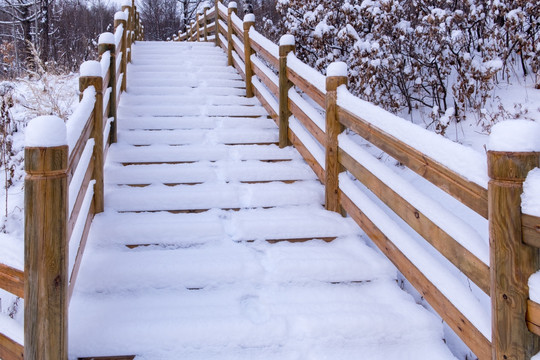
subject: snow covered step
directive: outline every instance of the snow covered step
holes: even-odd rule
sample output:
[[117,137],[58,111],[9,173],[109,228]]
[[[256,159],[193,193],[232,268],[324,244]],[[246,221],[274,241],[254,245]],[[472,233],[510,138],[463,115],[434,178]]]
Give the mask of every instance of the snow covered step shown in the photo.
[[109,245],[143,245],[154,244],[169,245],[175,247],[187,247],[219,241],[226,239],[239,242],[262,240],[290,240],[311,238],[315,239],[341,237],[354,235],[358,233],[358,229],[350,219],[343,218],[338,214],[326,211],[319,205],[310,205],[306,206],[294,206],[266,209],[247,209],[236,211],[228,211],[215,209],[201,213],[187,214],[183,213],[173,214],[165,212],[157,213],[119,213],[109,210],[102,214],[96,215],[92,228],[93,240],[96,244]]
[[128,91],[130,95],[159,95],[165,92],[170,95],[184,95],[198,93],[203,93],[209,95],[226,95],[245,96],[245,89],[241,88],[215,87],[196,88],[184,86],[163,86],[159,87],[153,86],[150,87],[146,86],[128,86]]
[[174,79],[162,79],[148,78],[144,79],[132,78],[128,78],[128,94],[131,87],[139,87],[143,86],[148,87],[213,87],[240,88],[245,88],[245,83],[241,80],[213,79],[212,78],[206,79],[201,79],[189,78],[182,81]]
[[[235,68],[231,67],[215,65],[204,65],[197,66],[194,64],[187,65],[184,63],[176,62],[168,64],[160,63],[160,66],[157,68],[151,64],[147,64],[149,65],[132,63],[128,65],[130,73],[134,76],[138,76],[138,73],[151,73],[157,76],[161,76],[162,73],[174,74],[181,73],[192,75],[195,71],[203,76],[207,76],[208,73],[215,74],[219,77],[227,78],[231,76],[235,77],[239,76]],[[188,68],[195,69],[191,72],[187,71]],[[163,93],[167,95],[167,92]]]
[[[440,324],[434,317],[418,305],[390,280],[355,285],[273,286],[258,287],[243,286],[195,291],[151,291],[143,293],[98,294],[94,296],[74,296],[70,308],[70,352],[79,356],[96,353],[96,349],[104,353],[126,353],[145,354],[150,359],[207,358],[206,354],[240,353],[251,349],[253,358],[260,359],[257,354],[273,354],[286,351],[287,358],[299,359],[311,354],[315,359],[331,349],[338,352],[327,358],[346,359],[358,358],[358,354],[367,359],[431,359],[444,360],[453,358],[440,339]],[[350,356],[342,357],[344,351]]]
[[205,210],[214,208],[233,209],[295,205],[320,204],[324,203],[324,189],[318,181],[301,181],[290,184],[281,183],[241,184],[230,183],[226,184],[214,184],[182,185],[171,187],[163,185],[153,185],[141,188],[127,187],[106,187],[105,196],[106,207],[119,211],[190,211]]
[[210,79],[233,80],[239,80],[243,79],[239,75],[235,73],[215,71],[206,71],[199,73],[194,73],[194,71],[190,71],[190,66],[186,66],[168,71],[163,70],[159,72],[149,71],[145,71],[145,69],[135,65],[131,70],[130,75],[134,79],[140,80],[157,79],[164,79],[175,80],[181,83],[188,79],[193,80],[206,80]]
[[281,149],[276,145],[233,145],[215,144],[210,147],[206,145],[199,144],[179,146],[159,145],[154,145],[139,147],[126,144],[115,143],[110,146],[107,161],[116,162],[127,164],[132,163],[175,163],[205,161],[214,161],[227,159],[244,161],[249,160],[271,161],[288,160],[301,160],[302,158],[294,148],[288,147]]
[[140,117],[132,117],[124,116],[121,111],[119,114],[118,128],[121,130],[161,130],[184,129],[203,129],[226,128],[259,129],[277,129],[276,124],[272,119],[265,116],[255,118],[241,117],[212,117],[208,116],[194,117],[154,117],[150,116]]
[[118,140],[124,143],[134,145],[147,145],[158,144],[177,145],[200,144],[207,144],[207,146],[213,144],[273,144],[278,142],[278,134],[276,130],[272,129],[251,129],[248,131],[240,131],[236,129],[226,129],[204,130],[197,129],[193,130],[164,130],[150,131],[142,130],[118,131]]
[[136,108],[142,106],[157,104],[161,106],[183,106],[196,104],[215,105],[260,105],[260,102],[255,98],[248,98],[244,96],[209,96],[207,95],[203,97],[199,94],[193,94],[193,92],[180,96],[169,96],[130,95],[126,95],[122,102],[122,107]]
[[368,247],[360,238],[354,236],[347,238],[339,238],[330,243],[319,241],[290,244],[282,243],[274,245],[266,243],[256,243],[249,246],[224,240],[203,246],[173,249],[169,247],[151,246],[133,249],[121,248],[99,247],[89,250],[91,258],[86,265],[86,271],[93,275],[89,278],[83,280],[77,291],[89,293],[95,292],[110,293],[129,291],[138,292],[149,289],[208,289],[241,284],[250,285],[262,283],[271,284],[346,283],[370,281],[374,279],[396,277],[395,270],[388,262],[380,262],[374,250]]
[[275,181],[316,180],[316,176],[308,165],[302,161],[270,163],[252,160],[248,161],[228,161],[223,160],[212,163],[203,162],[180,164],[158,164],[121,166],[123,165],[111,165],[106,168],[107,175],[105,180],[109,184],[154,184],[158,183],[169,184],[191,184],[207,182],[250,182]]

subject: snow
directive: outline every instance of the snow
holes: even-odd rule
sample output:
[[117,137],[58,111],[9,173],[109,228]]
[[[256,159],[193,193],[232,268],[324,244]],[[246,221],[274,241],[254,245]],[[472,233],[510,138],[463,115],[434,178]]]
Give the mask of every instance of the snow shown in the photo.
[[332,62],[334,63],[329,64],[327,68],[327,77],[346,77],[348,74],[348,68],[346,63],[344,62]]
[[235,2],[229,2],[228,7],[230,9],[237,9],[237,3]]
[[114,16],[114,20],[120,20],[127,21],[128,19],[128,18],[127,14],[123,11],[117,11]]
[[104,77],[106,76],[108,71],[109,71],[110,66],[110,62],[111,58],[110,51],[107,51],[102,54],[100,62],[101,70],[101,76]]
[[267,66],[254,54],[252,55],[251,56],[251,60],[254,65],[260,69],[273,84],[277,87],[279,87],[279,79],[277,75]]
[[25,138],[25,147],[55,147],[65,145],[67,145],[67,141],[66,126],[63,120],[55,116],[40,116],[30,121],[26,129]]
[[116,49],[117,59],[120,58],[121,60],[121,53],[120,44],[122,40],[123,36],[123,33],[124,29],[123,24],[121,24],[116,28],[115,33],[115,43]]
[[313,156],[321,167],[325,170],[325,149],[302,124],[302,123],[293,116],[289,117],[289,127],[294,133],[302,143]]
[[73,269],[77,255],[84,231],[85,226],[92,202],[94,194],[94,190],[95,180],[91,180],[84,196],[83,202],[72,232],[71,237],[69,240],[69,259],[68,266],[70,276],[71,278]]
[[89,139],[87,142],[80,159],[74,172],[69,186],[69,194],[68,196],[69,202],[68,212],[71,217],[72,212],[85,177],[88,167],[93,155],[93,151],[95,144],[94,139]]
[[75,110],[66,123],[67,139],[70,154],[73,151],[93,110],[96,99],[96,93],[95,88],[92,86],[84,90],[82,98]]
[[13,340],[19,344],[24,345],[24,330],[23,325],[6,315],[0,312],[0,334],[2,334]]
[[492,151],[528,152],[533,152],[540,151],[540,124],[534,121],[522,120],[510,120],[497,123],[493,127],[489,138],[488,149]]
[[265,85],[254,76],[252,79],[252,84],[266,100],[271,107],[275,114],[279,114],[279,104],[277,100],[274,96]]
[[340,147],[362,165],[370,172],[411,205],[478,258],[487,265],[489,265],[489,247],[476,230],[446,209],[440,204],[431,199],[390,169],[383,164],[351,139],[349,135],[341,134],[338,139]]
[[243,20],[244,23],[254,23],[255,21],[255,15],[251,13],[247,13],[249,14],[245,14]]
[[101,77],[102,75],[102,68],[100,62],[92,60],[90,61],[86,61],[81,64],[80,69],[80,76],[83,77]]
[[99,35],[98,44],[116,44],[114,34],[110,32],[105,32]]
[[469,289],[456,278],[425,250],[423,246],[418,243],[396,223],[372,200],[343,172],[339,177],[340,188],[351,200],[390,240],[451,302],[487,339],[491,339],[491,325],[490,316],[485,309],[471,293]]
[[259,44],[275,58],[278,59],[279,57],[279,47],[271,41],[258,32],[256,31],[254,27],[251,27],[249,33],[250,39]]
[[322,94],[326,94],[326,77],[311,67],[300,61],[292,52],[287,55],[287,66],[303,78],[307,80],[317,88]]
[[381,108],[354,96],[344,86],[337,89],[338,96],[337,105],[352,113],[356,114],[376,128],[383,131],[417,150],[467,179],[487,189],[488,180],[487,169],[487,160],[486,155],[470,148],[454,142],[442,136],[425,129],[404,119],[390,113]]
[[280,37],[279,44],[281,46],[294,46],[295,44],[295,39],[294,35],[288,34],[286,34]]
[[540,270],[535,273],[531,275],[528,281],[529,291],[529,298],[533,301],[537,303],[540,303]]
[[289,99],[295,103],[307,116],[312,120],[324,133],[326,128],[326,121],[324,116],[312,105],[307,101],[296,91],[293,86],[288,93]]
[[536,168],[529,172],[523,186],[523,192],[521,196],[521,208],[523,213],[526,214],[535,216],[540,217],[540,168]]
[[121,5],[123,6],[121,7],[126,7],[124,6],[131,7],[132,5],[132,1],[130,0],[123,0]]

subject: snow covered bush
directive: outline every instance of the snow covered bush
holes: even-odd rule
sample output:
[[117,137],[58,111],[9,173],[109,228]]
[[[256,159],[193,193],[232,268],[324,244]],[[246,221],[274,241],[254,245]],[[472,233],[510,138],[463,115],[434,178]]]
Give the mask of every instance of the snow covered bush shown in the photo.
[[458,121],[469,111],[475,111],[483,121],[484,108],[497,82],[506,81],[511,74],[521,72],[524,76],[540,72],[540,3],[521,0],[476,0],[460,1],[434,0],[278,0],[277,10],[282,14],[282,32],[292,33],[297,39],[297,52],[300,59],[322,71],[332,61],[346,61],[350,69],[350,88],[354,93],[391,111],[396,112],[406,109],[409,113],[419,107],[428,110],[439,132],[443,132],[451,120]]

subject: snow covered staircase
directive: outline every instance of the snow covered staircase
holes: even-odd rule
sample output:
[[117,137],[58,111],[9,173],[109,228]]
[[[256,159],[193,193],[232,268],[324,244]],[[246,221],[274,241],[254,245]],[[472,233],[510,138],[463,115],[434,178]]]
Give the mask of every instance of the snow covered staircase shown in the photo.
[[105,212],[95,216],[70,308],[70,357],[136,355],[136,360],[201,359],[453,359],[443,342],[441,323],[398,287],[394,266],[362,241],[360,231],[353,221],[323,210],[324,190],[309,167],[294,148],[279,149],[277,144],[278,129],[258,101],[244,97],[243,82],[234,69],[226,66],[226,55],[212,44],[138,42],[133,49],[133,62],[128,69],[128,88],[120,102],[118,142],[110,147],[105,173]]

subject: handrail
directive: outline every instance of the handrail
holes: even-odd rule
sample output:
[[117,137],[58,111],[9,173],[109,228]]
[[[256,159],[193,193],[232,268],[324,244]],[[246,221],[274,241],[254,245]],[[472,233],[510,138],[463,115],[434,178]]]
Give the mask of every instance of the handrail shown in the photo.
[[[433,152],[422,143],[408,141],[388,125],[382,128],[376,118],[391,116],[386,112],[356,98],[346,90],[347,78],[341,74],[326,77],[296,58],[290,36],[282,38],[283,42],[278,46],[244,23],[244,29],[240,26],[234,5],[225,6],[217,0],[214,6],[214,42],[227,53],[229,65],[235,67],[246,82],[246,95],[250,97],[250,88],[279,127],[281,147],[293,144],[326,187],[326,208],[338,212],[345,211],[351,216],[449,325],[481,360],[505,358],[525,359],[525,354],[530,357],[533,340],[525,325],[540,336],[540,305],[527,300],[526,282],[539,260],[538,253],[530,249],[540,247],[540,218],[520,213],[520,209],[508,210],[509,203],[518,204],[517,200],[503,197],[520,195],[524,176],[533,164],[539,164],[538,153],[530,153],[526,161],[509,153],[488,152],[488,158],[410,123],[418,140],[430,136],[432,146],[441,146]],[[485,309],[486,317],[476,317],[439,283],[438,278],[410,257],[404,248],[377,226],[373,218],[363,211],[364,205],[354,201],[358,182],[362,183],[375,197],[413,230],[491,298],[494,323],[489,328],[489,309]],[[394,177],[374,158],[349,141],[350,136],[343,133],[344,129],[378,148],[488,221],[490,228],[490,243],[489,247],[475,230],[445,209],[445,205],[412,190],[404,191],[408,183],[402,179],[389,183],[388,176]],[[516,192],[509,194],[498,181],[500,176],[512,179]],[[196,33],[188,32],[188,36],[178,36],[175,40],[202,41]],[[440,157],[440,152],[457,151],[455,159]],[[511,298],[511,306],[502,306],[499,299]],[[502,263],[504,256],[517,256],[514,260]],[[398,126],[407,122],[392,115]],[[507,280],[516,290],[504,290]],[[197,17],[196,22],[206,27],[205,21]],[[462,163],[468,163],[468,170],[462,170]],[[520,224],[511,229],[506,224]],[[488,175],[488,166],[494,170]],[[518,172],[512,166],[521,166]],[[503,222],[502,218],[513,220]]]
[[[0,332],[0,357],[4,360],[23,359],[23,353],[40,354],[43,358],[67,360],[67,312],[92,220],[95,214],[103,211],[103,164],[110,144],[116,142],[116,124],[118,100],[126,87],[127,73],[127,64],[130,60],[132,43],[144,39],[144,28],[140,22],[140,17],[133,0],[130,4],[123,3],[122,10],[115,14],[115,34],[105,33],[100,36],[99,45],[100,62],[90,61],[81,65],[80,88],[80,103],[65,125],[59,118],[49,117],[35,119],[30,122],[27,132],[31,132],[32,124],[41,124],[46,127],[54,125],[59,132],[65,132],[66,143],[52,145],[45,141],[29,144],[25,149],[25,167],[27,174],[25,181],[25,272],[0,264],[0,288],[25,299],[24,347]],[[38,323],[48,323],[46,333],[37,327]],[[54,287],[50,290],[41,284],[51,283]],[[44,245],[48,250],[44,254],[40,249]]]

